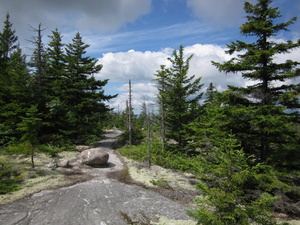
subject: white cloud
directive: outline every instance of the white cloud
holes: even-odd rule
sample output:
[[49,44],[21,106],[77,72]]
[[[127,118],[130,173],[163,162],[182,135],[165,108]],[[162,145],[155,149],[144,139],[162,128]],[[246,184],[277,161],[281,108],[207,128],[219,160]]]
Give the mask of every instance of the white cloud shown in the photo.
[[[170,64],[167,58],[171,56],[172,50],[170,49],[164,49],[159,52],[139,52],[132,50],[127,52],[111,53],[104,54],[98,61],[105,66],[96,77],[99,79],[110,79],[110,82],[121,82],[123,85],[116,91],[119,91],[120,95],[110,103],[113,108],[124,110],[128,99],[128,81],[130,78],[133,83],[132,87],[133,105],[135,109],[135,113],[140,113],[141,107],[144,100],[149,105],[156,104],[156,98],[157,90],[153,81],[155,72],[160,69],[160,65],[165,65],[169,66]],[[203,92],[207,87],[211,81],[216,86],[219,91],[223,91],[227,89],[227,85],[240,86],[246,87],[253,84],[253,81],[246,80],[239,74],[226,74],[218,71],[218,70],[210,61],[220,62],[221,63],[229,60],[232,56],[225,53],[226,47],[217,45],[205,44],[207,45],[198,44],[185,47],[184,53],[185,51],[186,58],[193,53],[193,57],[190,63],[189,75],[194,75],[197,77],[202,77],[201,81],[204,85]],[[278,55],[275,62],[282,62],[287,59],[298,60],[300,53],[300,48],[293,50],[290,54]]]
[[[151,82],[147,82],[149,83],[133,83],[131,87],[132,91],[132,105],[134,109],[135,114],[139,114],[141,111],[143,102],[145,102],[148,107],[151,107],[157,105],[156,97],[157,91],[156,86],[155,88],[155,83]],[[109,102],[110,107],[115,109],[115,111],[119,111],[117,110],[124,111],[126,108],[126,101],[128,101],[129,97],[129,87],[128,83],[124,84],[118,88],[120,92],[119,96],[115,99]]]
[[97,78],[102,79],[109,79],[113,82],[126,82],[130,79],[134,82],[138,82],[142,81],[146,82],[151,81],[154,77],[155,72],[159,69],[161,64],[166,64],[168,55],[164,51],[160,52],[149,52],[151,51],[142,52],[131,50],[127,52],[112,53],[108,53],[104,54],[102,58],[100,58],[98,62],[103,65],[103,69],[96,76]]
[[[156,97],[157,89],[152,81],[155,77],[156,71],[160,69],[160,65],[165,65],[170,66],[170,62],[166,59],[172,55],[172,49],[167,48],[157,52],[149,52],[151,51],[141,52],[131,50],[127,52],[109,53],[104,54],[103,57],[99,59],[99,63],[103,64],[103,69],[95,77],[99,79],[109,79],[109,82],[121,82],[123,85],[118,90],[120,94],[117,98],[110,102],[111,106],[116,109],[120,109],[124,110],[128,99],[128,81],[130,78],[133,84],[132,86],[133,104],[136,111],[134,112],[140,112],[141,106],[144,100],[149,104],[156,103]],[[218,71],[216,67],[212,65],[211,61],[222,62],[229,60],[232,56],[225,54],[225,48],[217,45],[205,45],[197,44],[195,45],[185,47],[185,51],[186,57],[192,54],[194,55],[190,63],[189,75],[201,76],[206,88],[211,81],[217,86],[220,91],[225,90],[228,84],[235,85],[243,85],[245,82],[239,75],[226,75]]]

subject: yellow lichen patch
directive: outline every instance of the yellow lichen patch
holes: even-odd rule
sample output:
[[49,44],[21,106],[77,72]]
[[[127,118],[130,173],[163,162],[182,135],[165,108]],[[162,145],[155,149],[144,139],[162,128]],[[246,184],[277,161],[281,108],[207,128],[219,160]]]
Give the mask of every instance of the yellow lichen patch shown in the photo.
[[197,191],[196,187],[190,183],[190,174],[184,174],[176,172],[172,170],[163,168],[159,166],[154,165],[149,168],[145,166],[141,166],[136,162],[132,160],[128,159],[124,157],[124,159],[128,167],[131,178],[136,181],[142,183],[147,186],[152,187],[154,186],[152,181],[159,180],[163,180],[167,182],[169,186],[173,189],[180,190],[186,190]]
[[157,222],[153,222],[150,224],[157,225],[196,225],[197,223],[195,221],[191,220],[176,220],[167,218],[162,216],[157,215],[155,216],[159,217],[159,221]]
[[73,182],[67,178],[66,180],[64,175],[55,174],[57,175],[50,175],[33,178],[24,181],[24,182],[21,189],[17,191],[3,195],[0,195],[0,205],[6,204],[23,198],[31,195],[40,191],[47,189],[54,189],[54,188],[70,184]]
[[[63,173],[60,168],[53,169],[48,167],[48,164],[55,159],[48,156],[48,155],[41,153],[36,153],[34,157],[35,167],[33,170],[31,167],[31,159],[29,155],[4,155],[0,157],[4,160],[8,161],[15,165],[22,173],[24,180],[21,185],[22,187],[21,189],[7,194],[0,195],[0,205],[6,204],[23,198],[46,189],[53,189],[64,186],[67,186],[80,181],[87,179],[85,175],[80,175],[80,177],[76,177],[76,174],[74,177],[70,176],[66,177]],[[77,152],[63,152],[59,154],[59,158],[65,159],[67,160],[76,159],[78,154]]]

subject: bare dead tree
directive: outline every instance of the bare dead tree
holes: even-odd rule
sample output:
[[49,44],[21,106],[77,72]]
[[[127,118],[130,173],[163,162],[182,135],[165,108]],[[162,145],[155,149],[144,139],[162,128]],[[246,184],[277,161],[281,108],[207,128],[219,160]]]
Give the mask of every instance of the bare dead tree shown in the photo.
[[132,93],[131,86],[131,81],[129,78],[129,100],[128,105],[129,103],[128,108],[128,125],[129,141],[129,145],[132,145],[132,103],[131,105],[132,100],[132,96],[131,91]]
[[37,33],[36,37],[33,37],[33,40],[27,40],[30,42],[34,44],[35,46],[32,58],[31,59],[30,66],[34,67],[36,68],[36,72],[35,75],[37,79],[39,86],[41,85],[42,75],[44,71],[45,65],[45,59],[44,61],[45,52],[42,40],[42,32],[46,29],[42,29],[41,26],[41,22],[38,26],[38,28],[35,28],[30,25],[29,24],[30,30]]

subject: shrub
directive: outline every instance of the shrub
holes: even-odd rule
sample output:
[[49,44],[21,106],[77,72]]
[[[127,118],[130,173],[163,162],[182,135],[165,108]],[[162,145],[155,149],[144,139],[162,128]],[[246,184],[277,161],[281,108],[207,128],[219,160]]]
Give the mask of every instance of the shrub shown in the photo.
[[272,204],[277,199],[266,193],[261,194],[257,199],[250,199],[246,194],[244,190],[245,183],[254,177],[259,172],[259,167],[250,167],[247,163],[247,158],[243,150],[238,149],[237,140],[231,136],[227,139],[220,140],[220,147],[216,147],[211,154],[211,157],[210,161],[206,161],[203,165],[208,173],[208,178],[214,182],[211,187],[207,187],[212,183],[199,183],[198,188],[204,197],[197,198],[197,209],[189,212],[190,215],[197,219],[199,223],[206,224],[252,224],[250,223],[269,225],[276,223],[273,217],[269,214]]
[[23,179],[22,180],[21,172],[13,167],[13,165],[3,161],[5,160],[0,160],[0,194],[4,194],[15,191],[20,189],[21,187],[20,185]]

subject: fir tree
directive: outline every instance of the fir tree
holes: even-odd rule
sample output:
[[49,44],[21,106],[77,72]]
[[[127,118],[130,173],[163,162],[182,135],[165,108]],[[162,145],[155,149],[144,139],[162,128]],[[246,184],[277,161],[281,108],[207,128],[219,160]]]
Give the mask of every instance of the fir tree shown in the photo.
[[270,214],[272,203],[277,199],[266,193],[262,193],[257,199],[250,198],[245,192],[244,187],[247,182],[251,181],[253,182],[262,166],[258,165],[252,168],[247,162],[247,157],[239,145],[237,140],[231,135],[219,140],[218,147],[214,147],[207,155],[202,155],[202,159],[204,159],[203,167],[206,172],[202,177],[205,182],[199,182],[197,185],[202,195],[196,199],[197,209],[188,213],[198,220],[198,224],[206,224],[211,225],[215,224],[219,225],[228,224],[253,224],[271,225],[276,224],[274,217]]
[[29,95],[29,88],[30,79],[26,65],[25,55],[22,52],[17,42],[18,38],[15,34],[15,30],[12,29],[12,25],[9,14],[7,14],[3,29],[0,35],[0,64],[1,68],[0,73],[0,125],[0,145],[6,143],[19,137],[16,124],[20,122],[20,116],[24,115],[30,102]]
[[64,133],[70,135],[74,138],[78,138],[86,135],[90,129],[91,134],[101,134],[101,126],[100,128],[101,119],[109,109],[105,102],[115,97],[110,95],[105,95],[102,88],[108,83],[108,79],[101,81],[95,79],[94,74],[98,73],[102,69],[102,65],[98,64],[96,59],[85,55],[89,45],[84,43],[79,33],[77,33],[70,44],[66,45],[66,69],[67,83],[63,100],[65,102],[67,110],[66,115],[66,120],[69,126],[65,128]]
[[198,115],[198,103],[204,93],[199,92],[203,84],[200,84],[201,78],[195,79],[195,75],[188,77],[189,63],[192,58],[192,55],[184,59],[184,47],[181,45],[178,51],[174,50],[173,53],[173,57],[168,58],[172,65],[172,66],[164,71],[164,68],[158,72],[158,81],[160,85],[165,85],[160,89],[159,98],[164,107],[165,115],[165,121],[167,128],[166,136],[178,142],[178,146],[181,148],[185,147],[186,143],[186,130],[185,126],[194,120]]
[[15,34],[15,30],[12,30],[12,25],[13,25],[10,21],[10,16],[8,12],[6,15],[6,20],[5,20],[3,29],[0,35],[0,57],[2,62],[3,62],[7,61],[10,55],[18,46],[17,42],[18,38]]
[[[292,128],[291,121],[296,117],[292,117],[291,114],[286,114],[286,109],[293,110],[299,109],[299,89],[300,85],[290,81],[300,76],[299,62],[288,60],[282,63],[278,63],[274,62],[274,58],[279,54],[285,54],[300,46],[300,40],[296,43],[289,41],[280,43],[274,42],[274,37],[281,31],[287,31],[289,26],[295,22],[296,18],[293,18],[287,22],[280,23],[276,23],[281,16],[280,11],[276,8],[271,7],[272,0],[258,0],[257,4],[253,4],[246,2],[244,8],[247,15],[247,22],[240,27],[241,35],[252,36],[256,39],[253,43],[246,43],[242,41],[236,41],[228,45],[229,50],[227,52],[229,55],[240,51],[239,55],[224,63],[213,63],[221,71],[238,73],[239,71],[244,78],[254,81],[254,84],[245,88],[229,86],[231,92],[243,95],[238,104],[255,106],[249,108],[249,115],[250,130],[245,127],[242,132],[247,132],[253,139],[252,144],[242,147],[249,153],[255,153],[263,162],[275,153],[286,149],[288,143],[292,138]],[[284,120],[286,126],[279,126]],[[285,131],[281,129],[284,127]]]

